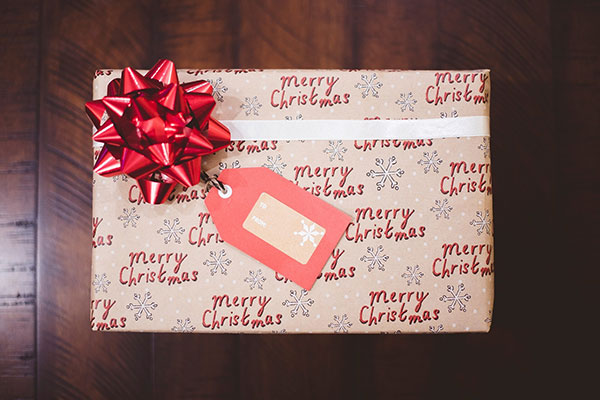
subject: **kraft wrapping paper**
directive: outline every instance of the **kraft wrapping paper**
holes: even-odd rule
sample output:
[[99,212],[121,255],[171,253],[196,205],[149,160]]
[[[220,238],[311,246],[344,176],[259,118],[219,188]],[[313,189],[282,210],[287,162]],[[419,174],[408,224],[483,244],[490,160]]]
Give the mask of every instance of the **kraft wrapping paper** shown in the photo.
[[[352,216],[352,222],[312,289],[308,292],[223,241],[218,234],[203,203],[205,187],[178,188],[165,205],[145,205],[133,179],[122,176],[109,178],[93,175],[93,248],[91,286],[91,328],[104,331],[291,333],[424,333],[485,332],[490,330],[493,304],[494,252],[493,243],[491,162],[488,132],[460,137],[461,117],[489,117],[490,71],[290,70],[191,70],[177,71],[181,82],[207,78],[212,84],[217,105],[212,115],[222,121],[282,121],[297,132],[300,121],[433,120],[456,118],[455,129],[444,138],[398,139],[331,139],[326,132],[306,132],[311,139],[279,139],[234,141],[226,150],[203,158],[203,167],[210,175],[226,168],[266,166]],[[99,70],[93,82],[94,98],[105,96],[107,82],[121,74],[118,70]]]

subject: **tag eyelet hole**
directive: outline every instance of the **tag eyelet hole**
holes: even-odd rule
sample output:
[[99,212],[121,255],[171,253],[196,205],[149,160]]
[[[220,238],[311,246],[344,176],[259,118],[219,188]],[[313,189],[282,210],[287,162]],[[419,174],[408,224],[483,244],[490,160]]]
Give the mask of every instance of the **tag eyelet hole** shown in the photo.
[[218,193],[221,198],[225,199],[229,198],[232,194],[232,188],[228,185],[225,184],[224,186],[225,190],[223,191],[218,190]]

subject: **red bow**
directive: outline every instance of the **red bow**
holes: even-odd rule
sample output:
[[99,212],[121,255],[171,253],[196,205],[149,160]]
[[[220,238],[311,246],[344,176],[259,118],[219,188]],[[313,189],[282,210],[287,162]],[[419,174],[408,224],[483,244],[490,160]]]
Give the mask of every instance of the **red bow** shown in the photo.
[[[160,60],[144,76],[132,68],[124,69],[121,77],[111,81],[108,86],[108,95],[102,99],[86,103],[86,111],[96,128],[93,139],[104,144],[94,167],[96,173],[108,177],[125,173],[135,179],[147,203],[155,204],[164,202],[178,182],[187,187],[200,183],[201,165],[201,156],[212,153],[228,145],[230,141],[230,132],[226,127],[210,116],[215,104],[210,83],[203,80],[180,85],[173,62],[168,60]],[[105,123],[101,122],[105,111],[109,118]]]

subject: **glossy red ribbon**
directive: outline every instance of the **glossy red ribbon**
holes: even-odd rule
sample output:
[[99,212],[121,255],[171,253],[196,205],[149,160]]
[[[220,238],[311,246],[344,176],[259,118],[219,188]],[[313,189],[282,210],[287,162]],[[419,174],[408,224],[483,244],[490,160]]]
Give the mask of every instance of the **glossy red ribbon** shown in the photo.
[[[96,173],[108,177],[120,174],[127,174],[136,180],[146,202],[156,204],[164,202],[178,183],[188,187],[200,183],[201,157],[223,148],[230,143],[230,132],[225,126],[210,116],[215,104],[210,83],[203,80],[180,85],[173,62],[168,60],[160,60],[144,75],[131,68],[124,69],[120,78],[113,79],[108,86],[108,95],[102,99],[86,103],[86,111],[96,128],[93,139],[104,144],[94,167]],[[105,123],[100,122],[105,112],[109,116]]]

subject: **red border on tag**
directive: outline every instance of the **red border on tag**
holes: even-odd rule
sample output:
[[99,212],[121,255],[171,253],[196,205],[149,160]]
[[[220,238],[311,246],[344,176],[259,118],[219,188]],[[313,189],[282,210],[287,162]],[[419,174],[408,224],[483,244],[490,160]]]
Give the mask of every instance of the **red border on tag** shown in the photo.
[[[351,220],[350,216],[279,175],[264,167],[252,168],[226,169],[222,171],[218,179],[232,188],[233,192],[229,198],[222,198],[214,187],[210,190],[205,200],[206,205],[222,239],[306,289],[310,289],[340,240]],[[326,232],[307,263],[302,264],[245,229],[241,226],[262,193],[267,193],[289,207],[325,228]]]

